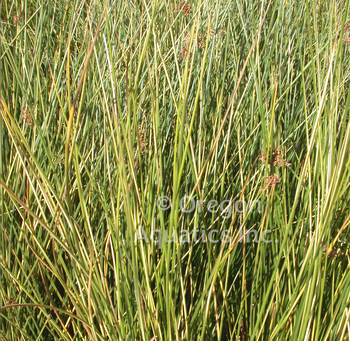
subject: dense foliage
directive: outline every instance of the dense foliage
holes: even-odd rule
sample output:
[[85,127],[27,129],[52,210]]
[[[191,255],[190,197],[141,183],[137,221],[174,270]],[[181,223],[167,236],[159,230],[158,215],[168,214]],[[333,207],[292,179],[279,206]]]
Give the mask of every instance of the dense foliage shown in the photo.
[[344,340],[350,338],[349,200],[350,150],[349,94],[350,76],[350,1],[196,0],[187,2],[126,0],[16,0],[2,1],[1,10],[1,304],[1,339],[6,340],[189,340]]

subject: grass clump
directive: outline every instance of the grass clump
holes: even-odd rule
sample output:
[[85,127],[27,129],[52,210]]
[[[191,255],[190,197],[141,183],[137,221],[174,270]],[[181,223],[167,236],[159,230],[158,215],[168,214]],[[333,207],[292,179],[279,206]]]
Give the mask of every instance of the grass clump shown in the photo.
[[282,2],[278,1],[137,1],[25,1],[1,2],[1,337],[5,340],[299,340],[344,340],[349,338],[349,305],[350,283],[349,254],[349,136],[349,88],[350,46],[347,42],[349,25],[349,1]]

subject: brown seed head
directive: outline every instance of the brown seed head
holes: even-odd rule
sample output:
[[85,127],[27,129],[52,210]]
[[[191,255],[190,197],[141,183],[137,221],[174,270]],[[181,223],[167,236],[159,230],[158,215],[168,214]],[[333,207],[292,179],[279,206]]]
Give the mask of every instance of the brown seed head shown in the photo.
[[140,148],[141,154],[144,154],[146,149],[146,145],[144,135],[142,131],[141,125],[138,125],[139,139],[140,144]]
[[178,5],[178,9],[177,12],[183,11],[182,12],[184,17],[188,16],[192,11],[191,6],[190,4],[184,1],[183,1]]
[[31,126],[33,123],[33,119],[30,112],[27,108],[27,105],[24,105],[26,106],[22,108],[23,113],[21,117],[23,118],[26,124],[26,125]]
[[[280,148],[275,148],[277,149],[273,149],[272,154],[272,162],[273,166],[277,166],[281,167],[284,166],[288,167],[291,166],[291,163],[289,163],[283,160],[281,156],[281,152]],[[263,148],[262,151],[262,157],[258,160],[264,163],[266,160],[266,154]],[[268,167],[270,168],[271,167],[270,163],[268,163]]]
[[[179,59],[183,59],[185,58],[187,53],[188,53],[188,47],[187,45],[183,45],[181,52],[179,56]],[[191,53],[189,56],[191,57]]]
[[204,34],[200,34],[198,37],[198,48],[202,49],[205,48],[206,38]]
[[20,12],[15,12],[15,13],[13,17],[13,22],[14,24],[18,22],[22,19],[22,11],[18,11]]

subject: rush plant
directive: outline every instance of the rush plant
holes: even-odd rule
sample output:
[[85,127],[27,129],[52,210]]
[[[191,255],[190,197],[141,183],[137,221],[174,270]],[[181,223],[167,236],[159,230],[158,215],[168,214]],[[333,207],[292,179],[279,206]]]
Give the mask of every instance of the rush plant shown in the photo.
[[[207,0],[180,1],[156,0],[15,0],[1,2],[1,113],[0,117],[1,211],[1,265],[0,308],[1,336],[2,340],[141,340],[145,341],[310,340],[350,340],[350,232],[350,120],[350,86],[349,1]],[[244,210],[240,205],[228,212],[214,207],[184,213],[179,200],[186,195],[198,202],[260,202],[262,210]],[[190,238],[187,242],[146,241],[135,238],[141,225],[148,236],[157,231],[178,237],[183,229]],[[212,231],[229,234],[230,241],[209,242]],[[158,204],[166,195],[173,205],[166,209]],[[194,237],[196,230],[203,231],[206,243]],[[251,231],[256,235],[257,243],[247,241]],[[268,230],[270,243],[264,243],[261,238]]]

